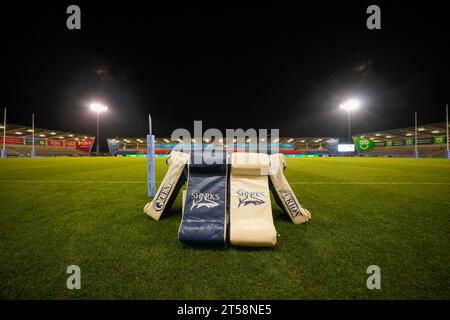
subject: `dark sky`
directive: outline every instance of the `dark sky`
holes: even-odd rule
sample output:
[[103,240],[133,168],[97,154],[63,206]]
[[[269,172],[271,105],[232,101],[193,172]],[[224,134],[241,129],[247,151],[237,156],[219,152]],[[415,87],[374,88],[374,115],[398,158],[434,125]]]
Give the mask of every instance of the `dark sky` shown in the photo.
[[[426,2],[419,4],[395,1],[398,7],[379,2],[374,2],[381,7],[382,29],[371,31],[366,28],[366,9],[369,3],[341,1],[333,5],[320,1],[312,8],[297,1],[297,6],[259,7],[229,7],[201,5],[194,7],[182,8],[171,2],[165,7],[149,5],[150,1],[94,2],[40,3],[1,5],[2,77],[0,107],[8,107],[9,122],[29,125],[31,112],[36,113],[36,127],[95,133],[95,117],[87,108],[90,101],[101,100],[109,106],[108,112],[102,115],[102,138],[114,136],[141,136],[147,132],[147,113],[152,113],[157,136],[168,135],[177,127],[192,129],[194,120],[202,120],[205,128],[279,128],[283,136],[346,136],[346,116],[337,106],[348,97],[358,97],[363,101],[362,109],[354,114],[352,128],[355,133],[413,125],[413,110],[418,110],[420,123],[439,122],[445,119],[445,104],[450,101],[448,17],[444,4]],[[82,30],[74,31],[66,29],[66,9],[69,4],[80,4],[82,15]]]

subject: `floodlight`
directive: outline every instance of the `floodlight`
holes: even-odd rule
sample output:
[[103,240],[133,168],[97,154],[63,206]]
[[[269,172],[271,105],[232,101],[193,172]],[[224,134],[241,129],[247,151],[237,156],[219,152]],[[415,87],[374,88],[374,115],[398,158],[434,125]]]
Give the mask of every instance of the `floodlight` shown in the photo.
[[355,99],[351,99],[338,106],[342,109],[348,112],[350,112],[359,108],[360,107],[360,103],[359,101]]
[[106,111],[108,108],[107,106],[100,103],[94,102],[90,104],[90,109],[95,112],[97,113],[97,134],[96,155],[98,156],[100,152],[100,142],[99,131],[100,115],[101,113]]
[[350,99],[339,105],[340,109],[347,111],[348,115],[348,141],[350,144],[351,140],[351,112],[359,108],[360,106],[360,101],[356,99]]
[[100,113],[105,111],[109,108],[108,107],[102,104],[98,103],[91,103],[90,105],[90,109],[95,112]]

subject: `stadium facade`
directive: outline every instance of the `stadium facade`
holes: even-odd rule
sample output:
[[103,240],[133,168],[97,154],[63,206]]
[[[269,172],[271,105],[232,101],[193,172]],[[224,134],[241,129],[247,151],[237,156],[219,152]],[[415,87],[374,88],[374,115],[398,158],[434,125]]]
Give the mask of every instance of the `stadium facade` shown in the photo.
[[[356,149],[355,154],[362,156],[387,157],[416,157],[416,150],[419,157],[434,158],[446,157],[448,147],[447,140],[447,130],[445,122],[417,126],[417,132],[414,127],[409,127],[360,133],[352,136]],[[66,131],[34,128],[34,148],[37,156],[89,156],[95,143],[95,137],[91,135]],[[348,153],[339,153],[337,148],[341,140],[337,137],[281,137],[272,142],[278,144],[279,152],[288,157],[311,157],[349,155]],[[5,146],[8,157],[30,157],[33,145],[33,129],[27,126],[11,124],[7,124],[5,132]],[[116,137],[107,139],[110,156],[124,156],[135,157],[146,156],[146,137]],[[155,141],[155,155],[161,157],[167,156],[176,145],[184,144],[180,141],[173,141],[168,137],[157,137]],[[212,143],[223,147],[229,152],[251,150],[258,147],[256,143],[246,140],[245,144],[239,144],[234,141],[232,145],[227,145],[221,140],[210,142],[204,140],[200,146],[204,148]],[[200,145],[192,141],[191,148],[197,147]],[[0,124],[0,128],[3,132],[4,126]],[[268,151],[272,145],[268,144]]]
[[353,136],[353,140],[355,144],[357,153],[364,156],[393,157],[415,157],[416,149],[419,157],[434,158],[441,158],[446,156],[447,144],[447,137],[446,122],[418,126],[416,132],[415,127],[409,127],[364,133]]
[[[356,146],[355,154],[361,156],[386,157],[415,157],[417,149],[418,157],[433,158],[441,158],[446,156],[447,144],[446,122],[418,126],[417,133],[414,127],[410,127],[355,134],[352,138]],[[275,143],[279,144],[279,152],[289,157],[307,157],[348,155],[350,153],[339,153],[337,147],[340,141],[339,137],[280,137]],[[112,156],[122,156],[137,157],[146,155],[146,137],[116,137],[107,139],[109,151]],[[167,156],[174,147],[185,142],[179,141],[173,141],[168,137],[155,138],[155,156]],[[255,146],[250,143],[226,145],[222,139],[213,143],[224,147],[227,151],[232,152],[239,150],[249,150]],[[204,148],[212,142],[203,141],[202,148]],[[192,148],[199,146],[192,141]]]
[[[336,153],[339,142],[339,138],[335,137],[281,137],[273,141],[277,145],[279,152],[289,157],[315,157],[323,155],[330,155]],[[116,137],[107,139],[110,154],[114,156],[129,156],[134,157],[146,155],[146,137],[132,138],[120,138]],[[238,144],[235,139],[231,145],[225,144],[223,138],[217,141],[209,142],[204,140],[200,147],[204,148],[212,143],[219,146],[223,146],[226,151],[230,152],[241,151],[258,150],[258,145],[247,140],[245,144]],[[167,156],[175,146],[189,147],[189,144],[186,144],[182,141],[171,141],[170,137],[164,137],[160,138],[155,138],[155,152],[156,156]],[[191,149],[197,148],[200,146],[193,140],[190,145]],[[271,150],[271,145],[267,144],[267,150]]]
[[[34,149],[37,156],[89,156],[95,141],[95,137],[85,134],[55,130],[34,128]],[[33,131],[32,127],[12,124],[6,124],[5,147],[8,157],[30,157],[33,146]],[[0,125],[0,129],[3,131],[5,125]],[[3,136],[0,140],[3,148]]]

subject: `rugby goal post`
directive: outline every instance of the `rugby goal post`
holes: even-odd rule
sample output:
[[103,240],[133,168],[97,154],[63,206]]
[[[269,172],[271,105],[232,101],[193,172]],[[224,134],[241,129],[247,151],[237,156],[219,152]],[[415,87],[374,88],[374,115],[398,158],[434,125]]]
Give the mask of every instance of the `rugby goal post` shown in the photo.
[[149,113],[149,133],[147,136],[147,162],[148,184],[148,196],[151,197],[155,195],[155,160],[155,138],[153,134],[152,136],[152,125],[151,116]]

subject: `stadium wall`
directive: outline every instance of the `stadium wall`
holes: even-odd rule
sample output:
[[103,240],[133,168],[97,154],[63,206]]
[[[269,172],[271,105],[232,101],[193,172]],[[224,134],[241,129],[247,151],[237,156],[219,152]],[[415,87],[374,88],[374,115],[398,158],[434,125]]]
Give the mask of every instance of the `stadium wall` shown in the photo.
[[[95,140],[94,138],[73,139],[73,140],[42,138],[34,138],[34,146],[37,156],[49,157],[50,156],[89,156]],[[29,157],[31,154],[33,143],[32,137],[17,137],[5,136],[5,147],[9,157]]]

